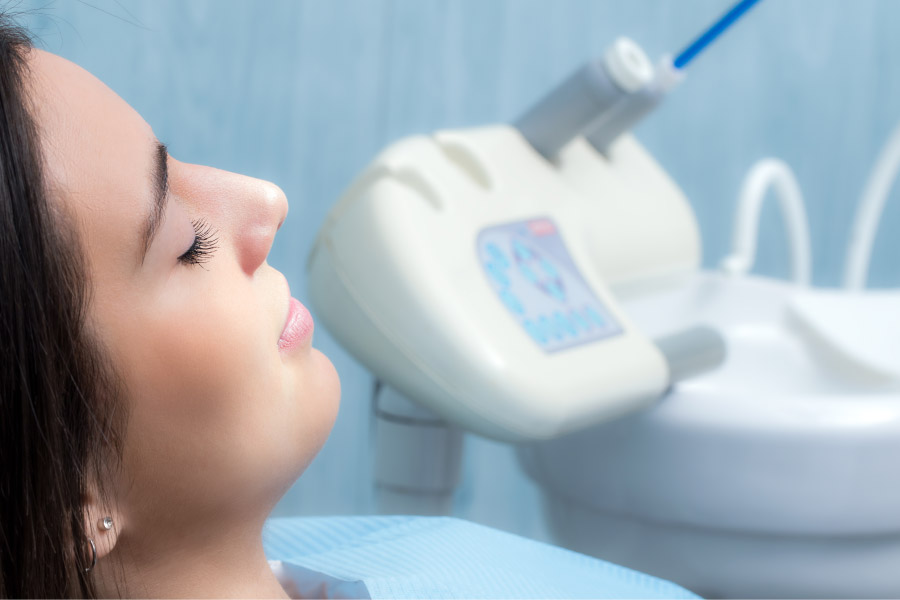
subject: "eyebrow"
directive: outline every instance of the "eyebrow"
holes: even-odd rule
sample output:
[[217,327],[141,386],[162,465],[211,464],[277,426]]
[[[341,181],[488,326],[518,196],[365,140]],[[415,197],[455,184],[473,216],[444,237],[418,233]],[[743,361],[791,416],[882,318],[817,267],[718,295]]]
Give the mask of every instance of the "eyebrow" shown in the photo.
[[142,265],[162,221],[168,198],[168,179],[167,158],[168,154],[166,145],[156,140],[154,150],[154,165],[150,180],[153,184],[154,201],[147,220],[147,225],[144,231],[141,259]]

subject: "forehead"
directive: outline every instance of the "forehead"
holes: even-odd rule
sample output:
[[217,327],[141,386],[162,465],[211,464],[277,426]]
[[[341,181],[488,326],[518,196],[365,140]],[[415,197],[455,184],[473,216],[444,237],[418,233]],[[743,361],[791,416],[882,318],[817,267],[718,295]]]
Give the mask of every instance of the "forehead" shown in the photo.
[[103,272],[117,267],[110,249],[126,253],[137,244],[140,230],[150,205],[150,176],[153,166],[154,133],[137,112],[98,79],[74,63],[47,52],[35,49],[29,58],[32,85],[30,93],[39,130],[46,168],[45,174],[51,194],[51,202],[60,202],[75,219],[93,271]]

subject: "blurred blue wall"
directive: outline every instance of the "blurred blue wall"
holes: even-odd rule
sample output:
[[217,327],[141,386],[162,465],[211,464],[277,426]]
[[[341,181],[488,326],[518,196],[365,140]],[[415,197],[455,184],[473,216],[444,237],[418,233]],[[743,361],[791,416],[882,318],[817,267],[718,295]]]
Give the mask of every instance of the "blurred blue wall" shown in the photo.
[[[319,223],[354,175],[387,143],[410,133],[512,120],[549,88],[622,33],[638,41],[652,57],[679,49],[730,5],[730,0],[236,0],[60,0],[19,2],[20,8],[38,10],[25,19],[47,49],[77,62],[106,82],[145,117],[177,158],[270,179],[284,188],[292,208],[274,246],[269,263],[286,273],[297,298],[307,301],[303,262]],[[793,165],[806,196],[814,247],[815,283],[837,285],[855,203],[869,168],[893,125],[900,120],[900,3],[893,0],[765,0],[689,68],[688,79],[636,133],[685,190],[698,215],[703,234],[705,263],[714,266],[728,249],[736,192],[747,167],[766,154],[781,157]],[[320,328],[315,342],[336,364],[343,383],[343,408],[333,433],[321,455],[276,510],[277,514],[371,512],[369,406],[370,376]],[[456,503],[459,515],[542,538],[535,491],[519,474],[506,447],[470,439],[465,477]],[[885,210],[869,281],[878,286],[899,285],[900,203],[895,202]],[[788,274],[784,233],[773,205],[764,211],[757,272],[778,276]]]

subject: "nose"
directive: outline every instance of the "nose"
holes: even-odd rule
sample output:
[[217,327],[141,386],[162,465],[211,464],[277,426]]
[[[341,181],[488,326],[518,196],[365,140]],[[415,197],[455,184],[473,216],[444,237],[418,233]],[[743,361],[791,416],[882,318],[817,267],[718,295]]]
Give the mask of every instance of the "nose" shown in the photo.
[[284,192],[276,185],[267,181],[205,166],[179,162],[170,158],[170,187],[201,214],[209,216],[219,230],[234,241],[234,250],[241,269],[251,278],[266,259],[271,248],[275,234],[284,221],[288,212],[288,203]]
[[288,212],[288,203],[284,192],[275,184],[261,180],[253,179],[246,187],[245,205],[240,212],[244,218],[243,222],[236,223],[235,236],[239,261],[242,269],[248,276],[252,276],[265,261],[271,248],[276,233],[284,221]]

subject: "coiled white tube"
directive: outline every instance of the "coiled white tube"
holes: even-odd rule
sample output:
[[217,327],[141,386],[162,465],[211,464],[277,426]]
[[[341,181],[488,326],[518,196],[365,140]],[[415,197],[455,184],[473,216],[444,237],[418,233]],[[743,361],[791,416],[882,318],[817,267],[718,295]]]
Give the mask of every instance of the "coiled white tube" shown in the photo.
[[843,284],[846,289],[855,290],[863,289],[866,283],[874,240],[886,200],[900,171],[900,124],[894,130],[883,148],[870,174],[859,202],[846,254]]
[[791,274],[792,280],[799,285],[808,286],[811,280],[811,247],[806,213],[800,188],[790,167],[782,161],[773,158],[759,160],[749,171],[742,184],[735,221],[732,253],[721,261],[720,268],[729,274],[744,275],[752,269],[755,259],[759,220],[764,199],[769,188],[773,186],[787,227],[792,261]]

